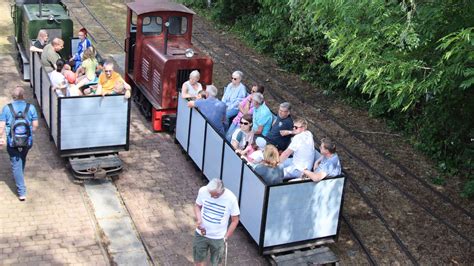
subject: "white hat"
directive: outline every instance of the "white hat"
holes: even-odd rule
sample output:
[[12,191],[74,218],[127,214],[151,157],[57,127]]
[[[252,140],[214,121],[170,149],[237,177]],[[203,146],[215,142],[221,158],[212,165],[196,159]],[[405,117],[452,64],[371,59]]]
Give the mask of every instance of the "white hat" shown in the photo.
[[257,137],[255,141],[257,146],[259,147],[259,149],[263,150],[265,147],[267,143],[265,139],[261,137]]

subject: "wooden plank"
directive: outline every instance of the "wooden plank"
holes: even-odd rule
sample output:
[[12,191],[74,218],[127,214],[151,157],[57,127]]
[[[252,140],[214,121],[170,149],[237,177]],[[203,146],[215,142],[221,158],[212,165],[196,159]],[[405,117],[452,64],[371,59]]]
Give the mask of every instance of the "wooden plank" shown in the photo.
[[319,247],[319,248],[302,251],[298,250],[293,252],[289,254],[281,255],[272,255],[271,257],[274,261],[276,265],[280,266],[297,265],[320,264],[326,264],[335,263],[339,261],[338,257],[327,247]]

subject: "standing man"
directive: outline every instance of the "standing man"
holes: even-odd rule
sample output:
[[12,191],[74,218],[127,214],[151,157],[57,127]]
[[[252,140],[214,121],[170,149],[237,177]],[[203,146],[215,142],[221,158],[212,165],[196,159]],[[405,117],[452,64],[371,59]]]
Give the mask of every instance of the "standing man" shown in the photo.
[[41,63],[43,67],[46,71],[49,74],[55,70],[57,68],[56,65],[57,60],[61,58],[60,54],[59,53],[64,47],[64,42],[62,39],[58,38],[54,38],[52,42],[44,47],[41,56]]
[[[210,250],[210,261],[213,266],[221,263],[225,247],[225,243],[232,235],[239,222],[239,218],[240,212],[236,196],[229,190],[225,188],[222,181],[218,179],[212,179],[207,186],[203,186],[199,190],[198,196],[195,203],[194,212],[197,226],[193,243],[193,256],[195,265],[202,266],[208,255],[208,250]],[[228,228],[229,217],[232,222]]]
[[[17,86],[13,89],[12,94],[13,102],[3,107],[0,117],[0,147],[6,144],[11,163],[12,172],[17,188],[18,197],[20,201],[26,200],[26,188],[24,178],[24,169],[25,167],[27,154],[33,143],[33,132],[38,128],[38,117],[34,105],[28,104],[24,99],[24,88]],[[26,120],[26,124],[30,128],[24,128],[29,134],[22,133],[26,136],[26,146],[18,147],[16,140],[17,134],[21,134],[16,129],[20,129],[20,115]],[[6,140],[4,137],[4,131],[6,134]]]
[[226,107],[226,104],[216,98],[217,94],[217,89],[214,85],[210,85],[206,87],[207,99],[199,99],[195,101],[189,101],[187,105],[191,108],[194,107],[198,108],[199,110],[212,126],[214,126],[218,133],[225,136]]
[[99,76],[98,86],[96,94],[104,96],[110,94],[114,95],[115,94],[124,94],[124,97],[127,99],[131,97],[131,86],[123,80],[120,74],[114,71],[114,65],[112,61],[106,61],[104,64],[104,70]]
[[266,138],[269,143],[274,145],[279,151],[284,151],[288,146],[291,140],[292,135],[282,135],[283,131],[288,131],[293,129],[293,120],[290,113],[291,109],[291,105],[287,101],[280,104],[277,117],[273,123],[271,128]]

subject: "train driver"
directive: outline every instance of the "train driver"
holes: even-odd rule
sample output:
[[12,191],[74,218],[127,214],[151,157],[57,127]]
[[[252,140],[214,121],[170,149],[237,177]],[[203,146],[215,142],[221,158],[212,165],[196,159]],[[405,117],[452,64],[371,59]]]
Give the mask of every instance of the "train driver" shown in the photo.
[[104,96],[111,94],[124,94],[124,97],[127,99],[131,97],[131,86],[123,80],[120,74],[114,71],[114,65],[112,61],[106,61],[104,64],[104,70],[100,75],[97,89],[96,94]]
[[202,85],[199,83],[200,75],[199,71],[195,70],[191,72],[189,76],[189,80],[183,83],[181,92],[183,98],[197,98],[199,92],[203,90]]
[[320,154],[316,152],[316,158],[318,158],[315,162],[312,171],[305,169],[303,172],[305,176],[316,182],[321,180],[327,177],[334,177],[340,175],[342,171],[340,161],[338,156],[336,152],[336,145],[331,139],[327,138],[323,138],[321,141],[320,150]]
[[43,29],[39,31],[38,34],[36,41],[34,42],[32,46],[30,46],[30,51],[35,52],[42,52],[48,41],[48,34],[46,30]]

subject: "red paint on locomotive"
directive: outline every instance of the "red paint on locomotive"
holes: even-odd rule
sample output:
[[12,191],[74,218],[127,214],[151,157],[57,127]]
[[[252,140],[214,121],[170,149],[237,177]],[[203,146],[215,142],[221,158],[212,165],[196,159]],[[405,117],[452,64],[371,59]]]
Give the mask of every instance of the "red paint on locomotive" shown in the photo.
[[[142,0],[127,4],[127,34],[125,42],[126,61],[126,79],[148,102],[151,109],[152,126],[155,131],[163,131],[163,117],[169,116],[176,113],[178,95],[183,82],[187,81],[192,70],[199,70],[201,77],[200,81],[204,86],[212,83],[212,73],[213,63],[211,58],[194,47],[191,41],[192,35],[192,20],[195,13],[186,7],[178,3],[147,0]],[[190,47],[195,53],[192,57],[187,57],[185,53]]]

